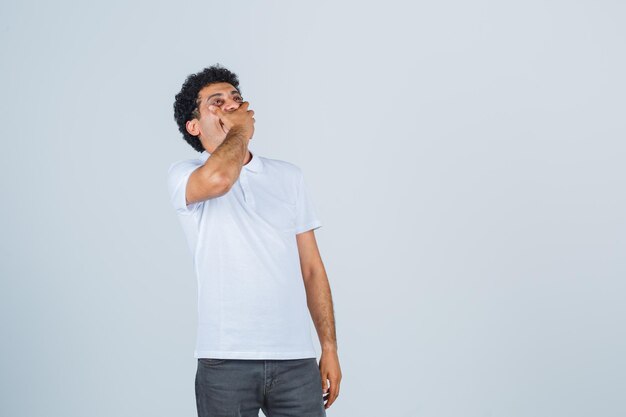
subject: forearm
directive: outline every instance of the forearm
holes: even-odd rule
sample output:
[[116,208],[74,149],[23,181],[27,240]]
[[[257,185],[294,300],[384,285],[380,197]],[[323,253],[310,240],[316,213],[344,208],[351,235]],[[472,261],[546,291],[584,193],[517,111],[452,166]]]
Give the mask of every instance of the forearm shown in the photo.
[[245,135],[245,131],[237,126],[233,126],[229,131],[225,139],[215,150],[206,161],[205,165],[212,164],[209,170],[220,173],[218,174],[227,179],[230,184],[234,183],[237,179],[242,168],[247,152],[248,139]]
[[323,351],[337,351],[336,333],[331,291],[327,276],[324,270],[320,269],[315,272],[311,272],[304,280],[307,298],[307,304],[316,329],[321,346]]

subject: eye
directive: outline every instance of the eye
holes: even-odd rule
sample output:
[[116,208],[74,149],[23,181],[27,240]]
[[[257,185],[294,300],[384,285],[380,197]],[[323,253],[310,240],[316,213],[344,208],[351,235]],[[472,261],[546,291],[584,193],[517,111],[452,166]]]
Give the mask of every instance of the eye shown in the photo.
[[237,100],[243,101],[243,98],[239,96],[235,98],[239,99]]

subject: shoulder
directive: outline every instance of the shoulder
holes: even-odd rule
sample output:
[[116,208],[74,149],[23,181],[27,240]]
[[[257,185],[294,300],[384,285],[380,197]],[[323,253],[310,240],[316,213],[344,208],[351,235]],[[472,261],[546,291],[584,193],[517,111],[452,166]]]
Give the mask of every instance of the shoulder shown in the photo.
[[199,158],[191,158],[189,159],[177,160],[169,165],[167,173],[167,177],[169,182],[175,181],[180,178],[187,174],[188,174],[203,164],[202,160]]
[[191,159],[187,159],[179,160],[175,161],[170,164],[168,169],[168,173],[172,173],[171,172],[184,167],[197,166],[198,166],[203,164],[201,159],[199,158],[189,158]]

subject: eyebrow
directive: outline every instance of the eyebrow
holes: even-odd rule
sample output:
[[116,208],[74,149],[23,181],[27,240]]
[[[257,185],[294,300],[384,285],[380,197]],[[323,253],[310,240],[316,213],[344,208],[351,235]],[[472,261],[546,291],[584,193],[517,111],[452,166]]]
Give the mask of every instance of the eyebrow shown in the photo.
[[[220,93],[216,93],[207,97],[206,101],[208,101],[213,97],[217,96],[221,96],[224,94]],[[232,90],[231,93],[231,95],[236,95],[234,94],[241,95],[239,91],[237,90]]]

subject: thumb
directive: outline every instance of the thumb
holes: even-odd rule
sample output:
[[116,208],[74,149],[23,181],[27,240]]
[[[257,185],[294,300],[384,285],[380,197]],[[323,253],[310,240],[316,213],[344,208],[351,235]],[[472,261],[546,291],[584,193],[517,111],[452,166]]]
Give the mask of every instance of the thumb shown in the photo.
[[325,378],[323,378],[322,381],[322,389],[324,393],[326,393],[328,389],[327,384],[327,382]]

